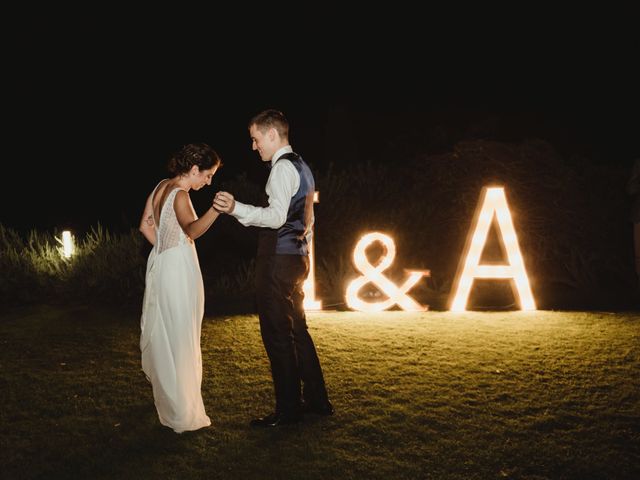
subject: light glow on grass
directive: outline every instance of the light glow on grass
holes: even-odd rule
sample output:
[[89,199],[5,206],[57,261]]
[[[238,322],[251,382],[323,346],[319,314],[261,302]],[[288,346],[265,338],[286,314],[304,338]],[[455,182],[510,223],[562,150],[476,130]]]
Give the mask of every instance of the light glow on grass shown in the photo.
[[[510,279],[514,296],[518,299],[522,310],[535,310],[536,306],[526,272],[503,187],[484,187],[471,225],[470,230],[453,285],[453,297],[450,310],[456,312],[465,312],[472,285],[475,278],[488,279]],[[498,237],[503,251],[507,256],[507,265],[480,265],[480,259],[494,215],[499,229]]]
[[[399,288],[381,273],[393,263],[396,253],[395,244],[392,238],[380,232],[373,232],[365,235],[359,240],[354,250],[353,259],[355,266],[363,275],[350,282],[346,291],[346,300],[349,307],[355,310],[367,312],[376,312],[385,310],[397,304],[406,311],[426,311],[429,306],[422,305],[406,294],[422,277],[431,275],[428,270],[408,270],[409,277]],[[368,283],[372,283],[388,296],[388,300],[370,302],[362,300],[358,294],[361,288]],[[380,242],[385,250],[379,263],[374,267],[369,261],[366,255],[366,249],[375,242]]]
[[[522,478],[530,471],[537,478],[636,478],[637,431],[640,384],[638,348],[640,325],[637,312],[612,314],[600,312],[417,312],[311,312],[308,318],[330,398],[337,412],[333,417],[306,416],[301,424],[273,432],[249,432],[245,426],[256,412],[269,411],[274,405],[273,382],[256,315],[204,317],[201,340],[203,367],[202,394],[207,414],[215,416],[215,425],[183,437],[160,425],[154,408],[151,387],[140,371],[140,359],[135,350],[137,313],[115,311],[109,307],[46,304],[8,310],[0,323],[0,364],[0,381],[11,388],[4,391],[2,417],[12,420],[1,432],[3,478],[150,478],[149,465],[164,478],[199,479],[220,471],[223,478],[292,478],[292,458],[300,462],[310,480],[326,478],[325,472],[357,472],[347,476],[377,480],[424,477],[469,479]],[[269,459],[266,474],[264,462],[246,459]]]

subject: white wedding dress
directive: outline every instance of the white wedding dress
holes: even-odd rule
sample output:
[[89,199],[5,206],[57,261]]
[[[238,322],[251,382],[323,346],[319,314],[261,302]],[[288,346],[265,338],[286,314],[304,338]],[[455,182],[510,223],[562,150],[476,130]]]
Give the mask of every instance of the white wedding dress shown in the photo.
[[142,314],[140,344],[143,370],[152,385],[154,401],[161,423],[178,433],[199,429],[212,424],[205,412],[201,391],[202,373],[202,360],[200,342],[202,321],[204,312],[204,288],[195,245],[179,226],[173,206],[176,194],[181,189],[177,188],[170,192],[160,212],[159,223],[156,227],[156,243],[148,257]]

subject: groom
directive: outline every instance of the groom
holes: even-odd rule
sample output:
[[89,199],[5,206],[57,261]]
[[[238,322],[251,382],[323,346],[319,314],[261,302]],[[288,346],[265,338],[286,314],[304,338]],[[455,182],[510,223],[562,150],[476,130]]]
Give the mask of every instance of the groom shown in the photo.
[[263,208],[237,202],[229,192],[219,192],[214,201],[215,209],[235,216],[243,225],[261,227],[256,264],[256,283],[257,303],[262,339],[270,361],[276,399],[275,412],[251,421],[251,425],[257,427],[274,427],[299,422],[304,412],[330,416],[334,411],[327,394],[322,371],[313,341],[308,331],[303,306],[303,283],[309,272],[308,248],[314,217],[313,213],[314,179],[310,169],[298,154],[294,153],[288,141],[289,124],[284,115],[276,110],[266,110],[253,117],[248,124],[253,150],[257,150],[263,162],[271,162],[271,169],[265,189],[268,198]]

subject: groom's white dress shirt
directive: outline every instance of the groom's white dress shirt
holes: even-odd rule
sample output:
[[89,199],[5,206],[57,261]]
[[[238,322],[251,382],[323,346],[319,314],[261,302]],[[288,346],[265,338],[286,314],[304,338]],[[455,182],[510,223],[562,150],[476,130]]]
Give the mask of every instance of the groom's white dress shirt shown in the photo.
[[[285,223],[291,199],[299,189],[300,183],[300,176],[293,164],[286,159],[279,160],[282,155],[293,152],[292,147],[288,145],[277,150],[273,156],[271,170],[266,185],[265,190],[269,198],[269,207],[257,207],[236,201],[234,210],[231,214],[245,226],[254,226],[278,229]],[[308,226],[308,231],[311,232],[311,226]]]

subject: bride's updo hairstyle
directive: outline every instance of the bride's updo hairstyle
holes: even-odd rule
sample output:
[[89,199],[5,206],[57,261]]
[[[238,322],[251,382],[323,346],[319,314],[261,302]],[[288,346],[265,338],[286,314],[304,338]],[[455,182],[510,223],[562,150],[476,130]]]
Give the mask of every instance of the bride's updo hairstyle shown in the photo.
[[220,157],[210,146],[204,143],[195,143],[184,146],[171,157],[168,163],[168,171],[173,176],[177,176],[186,173],[196,164],[200,171],[210,169],[216,166],[220,167],[223,165]]

